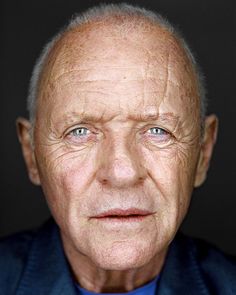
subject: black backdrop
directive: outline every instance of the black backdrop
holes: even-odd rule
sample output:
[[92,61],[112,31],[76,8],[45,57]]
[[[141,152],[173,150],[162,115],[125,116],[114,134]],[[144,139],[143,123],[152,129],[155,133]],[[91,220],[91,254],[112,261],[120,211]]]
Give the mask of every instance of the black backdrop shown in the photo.
[[[214,0],[168,0],[146,1],[128,1],[134,4],[140,4],[157,11],[168,17],[170,21],[178,26],[194,50],[207,78],[209,104],[209,112],[214,112],[218,114],[220,121],[219,136],[207,182],[199,189],[194,192],[191,208],[182,229],[190,235],[203,238],[215,244],[227,252],[236,255],[236,153],[235,148],[236,89],[235,69],[236,63],[236,34],[235,21],[236,15],[235,0],[218,1]],[[25,107],[25,101],[28,83],[34,62],[42,47],[73,13],[80,11],[102,1],[48,0],[35,1],[29,0],[1,0],[0,8],[1,34],[0,58],[1,64],[1,132],[2,136],[1,145],[1,169],[2,189],[0,203],[0,236],[5,236],[14,232],[37,226],[47,218],[49,214],[40,188],[34,186],[29,182],[15,131],[15,120],[17,116],[22,115],[26,116]]]

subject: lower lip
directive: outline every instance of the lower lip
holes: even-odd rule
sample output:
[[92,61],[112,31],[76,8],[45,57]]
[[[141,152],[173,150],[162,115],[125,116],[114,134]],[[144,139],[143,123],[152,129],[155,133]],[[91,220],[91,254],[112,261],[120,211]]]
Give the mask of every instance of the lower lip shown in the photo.
[[93,218],[99,221],[107,222],[111,222],[118,223],[116,222],[124,223],[129,222],[127,223],[134,222],[140,222],[146,219],[146,218],[151,215],[137,215],[133,216],[107,216],[95,218]]

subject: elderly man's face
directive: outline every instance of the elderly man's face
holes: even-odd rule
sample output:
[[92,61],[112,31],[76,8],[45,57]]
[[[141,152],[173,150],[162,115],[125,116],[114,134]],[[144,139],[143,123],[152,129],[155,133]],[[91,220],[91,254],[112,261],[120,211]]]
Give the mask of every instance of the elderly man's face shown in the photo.
[[140,29],[126,35],[103,27],[92,30],[89,26],[79,31],[71,32],[62,38],[52,52],[42,80],[35,126],[33,160],[27,161],[32,181],[41,184],[53,215],[60,227],[65,248],[72,253],[81,253],[87,257],[96,265],[104,269],[125,269],[142,266],[164,251],[172,239],[186,213],[193,187],[201,182],[202,172],[197,168],[200,152],[199,103],[195,79],[192,68],[186,56],[173,37],[158,28],[147,31]]

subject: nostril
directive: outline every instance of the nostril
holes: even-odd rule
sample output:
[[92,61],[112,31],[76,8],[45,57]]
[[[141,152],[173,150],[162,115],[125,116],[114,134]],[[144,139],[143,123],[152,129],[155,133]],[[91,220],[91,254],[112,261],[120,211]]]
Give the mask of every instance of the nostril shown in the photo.
[[144,177],[142,176],[140,176],[139,179],[138,179],[140,183],[144,181]]
[[101,180],[102,184],[107,184],[108,182],[108,180],[107,179],[103,179]]

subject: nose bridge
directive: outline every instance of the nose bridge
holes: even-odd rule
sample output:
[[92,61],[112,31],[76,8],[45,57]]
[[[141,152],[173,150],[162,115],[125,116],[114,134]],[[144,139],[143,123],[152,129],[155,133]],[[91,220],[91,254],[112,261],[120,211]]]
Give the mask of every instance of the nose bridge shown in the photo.
[[131,186],[140,181],[144,178],[144,168],[142,167],[141,158],[139,154],[134,140],[133,140],[131,135],[125,135],[117,134],[105,141],[101,153],[100,166],[98,170],[99,181],[105,183],[109,183],[110,185],[120,187]]

